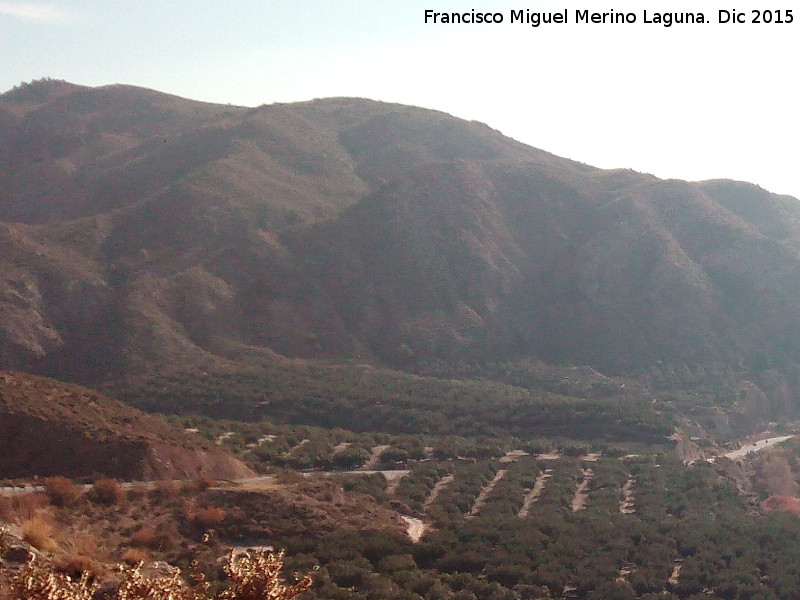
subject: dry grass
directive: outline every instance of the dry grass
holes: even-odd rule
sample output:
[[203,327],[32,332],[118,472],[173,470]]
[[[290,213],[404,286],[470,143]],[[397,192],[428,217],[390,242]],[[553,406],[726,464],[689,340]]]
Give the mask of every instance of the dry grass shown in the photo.
[[0,497],[0,523],[21,523],[32,518],[43,508],[49,504],[49,498],[44,494],[33,493],[35,494],[20,494],[9,497]]
[[35,515],[21,524],[21,529],[22,539],[34,547],[42,551],[52,549],[55,545],[54,536],[55,532],[55,528],[51,519],[43,515]]
[[12,499],[5,496],[0,496],[0,523],[6,523],[11,522],[14,513]]

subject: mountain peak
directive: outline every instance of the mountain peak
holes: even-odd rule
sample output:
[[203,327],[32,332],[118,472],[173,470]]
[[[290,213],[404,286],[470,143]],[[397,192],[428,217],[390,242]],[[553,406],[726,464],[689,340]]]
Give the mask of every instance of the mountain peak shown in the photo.
[[0,100],[5,100],[20,104],[29,104],[44,103],[56,97],[68,94],[80,89],[87,89],[82,86],[58,79],[54,79],[47,77],[27,82],[23,82],[17,86],[0,95]]

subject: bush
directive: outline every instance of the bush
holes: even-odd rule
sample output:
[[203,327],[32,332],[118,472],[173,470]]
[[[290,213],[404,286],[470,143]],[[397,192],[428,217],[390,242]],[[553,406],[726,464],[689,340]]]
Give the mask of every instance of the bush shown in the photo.
[[331,579],[337,586],[345,588],[361,586],[367,580],[372,572],[370,563],[362,557],[349,560],[339,560],[329,563],[326,568]]
[[163,551],[173,548],[178,536],[173,523],[162,523],[157,529],[151,526],[142,526],[131,535],[131,544],[136,546]]
[[194,493],[201,493],[207,490],[212,487],[216,484],[215,480],[209,476],[204,474],[200,474],[190,485],[191,489]]
[[417,569],[417,566],[412,556],[408,554],[393,554],[385,556],[378,561],[377,570],[382,573],[393,573],[397,571],[412,571]]
[[161,501],[165,501],[177,497],[178,493],[178,489],[172,480],[159,480],[155,482],[149,495],[151,499],[156,502]]
[[145,525],[141,527],[133,533],[131,535],[131,544],[135,546],[151,548],[152,549],[159,549],[161,542],[160,537],[153,527]]
[[21,522],[30,519],[34,516],[43,508],[49,504],[49,499],[45,494],[33,493],[16,494],[10,497],[0,497],[0,522]]
[[53,505],[57,507],[62,507],[69,506],[75,503],[82,494],[82,490],[69,479],[61,476],[53,476],[45,479],[43,483],[45,491]]
[[147,552],[139,548],[129,548],[123,553],[122,558],[123,563],[132,566],[138,565],[139,563],[143,563],[149,560],[149,556]]
[[281,485],[294,485],[302,483],[306,481],[306,478],[301,474],[296,471],[287,469],[282,469],[275,473],[274,478],[275,478],[275,482]]
[[125,497],[125,492],[116,480],[108,478],[105,478],[95,481],[89,494],[90,499],[99,504],[113,505],[120,504]]
[[219,507],[212,506],[198,509],[192,516],[192,519],[205,528],[216,527],[224,521],[227,515],[225,511]]
[[337,469],[348,470],[354,469],[363,464],[369,459],[369,453],[365,449],[358,447],[350,447],[340,452],[333,457],[332,460],[333,467]]
[[90,576],[85,573],[78,581],[74,581],[71,577],[65,574],[54,574],[29,562],[13,580],[9,600],[52,600],[56,599],[71,600],[91,600],[98,588],[97,584],[90,581]]
[[54,529],[52,522],[43,516],[39,515],[35,515],[23,523],[21,527],[22,539],[32,546],[40,550],[46,550],[51,549],[54,545],[53,537]]
[[90,557],[83,554],[68,553],[60,556],[55,568],[58,572],[63,573],[74,579],[81,577],[84,573],[93,574],[97,573],[98,567],[97,562]]
[[562,449],[562,453],[566,456],[573,457],[579,457],[588,454],[591,450],[591,445],[587,444],[575,443],[569,443],[564,445]]
[[11,521],[14,514],[14,510],[13,503],[11,499],[5,496],[0,496],[0,523],[6,523]]

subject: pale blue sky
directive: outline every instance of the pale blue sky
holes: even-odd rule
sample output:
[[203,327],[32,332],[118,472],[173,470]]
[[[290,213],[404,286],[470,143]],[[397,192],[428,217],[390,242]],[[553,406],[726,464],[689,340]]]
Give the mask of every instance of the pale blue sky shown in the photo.
[[[88,0],[34,2],[0,2],[0,91],[45,75],[87,85],[122,83],[144,86],[200,100],[247,105],[333,96],[358,96],[435,108],[464,118],[480,120],[516,139],[551,152],[602,167],[628,167],[666,177],[697,179],[725,177],[751,181],[768,189],[800,197],[796,76],[796,57],[800,56],[800,8],[792,25],[717,24],[718,8],[747,10],[764,4],[719,0],[625,0],[607,4],[592,0],[280,0],[110,1]],[[567,8],[572,19],[575,9],[606,10],[635,11],[639,25],[553,25],[536,28],[508,23],[510,9],[553,10]],[[478,9],[503,12],[504,25],[424,25],[424,9],[442,11]],[[665,27],[640,23],[643,11],[704,11],[711,24]],[[790,9],[793,1],[774,5]]]

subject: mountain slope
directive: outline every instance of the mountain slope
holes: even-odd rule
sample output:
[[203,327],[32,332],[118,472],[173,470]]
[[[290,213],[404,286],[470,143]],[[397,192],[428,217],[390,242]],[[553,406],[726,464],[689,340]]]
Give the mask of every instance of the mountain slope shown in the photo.
[[146,372],[252,368],[281,356],[320,359],[351,358],[412,369],[431,362],[532,358],[592,365],[614,373],[632,372],[657,363],[743,365],[762,358],[785,365],[800,362],[800,253],[800,205],[795,198],[776,196],[749,184],[721,181],[694,183],[667,181],[626,170],[604,171],[563,159],[514,141],[481,124],[422,109],[357,99],[335,99],[252,108],[209,105],[127,86],[89,88],[45,80],[0,95],[0,285],[0,364],[83,382],[109,381]]
[[211,477],[232,479],[251,475],[250,470],[236,458],[221,449],[190,438],[183,432],[123,404],[85,388],[48,379],[12,372],[0,372],[0,478],[60,475],[75,477],[102,475],[130,480],[193,478],[201,474]]

